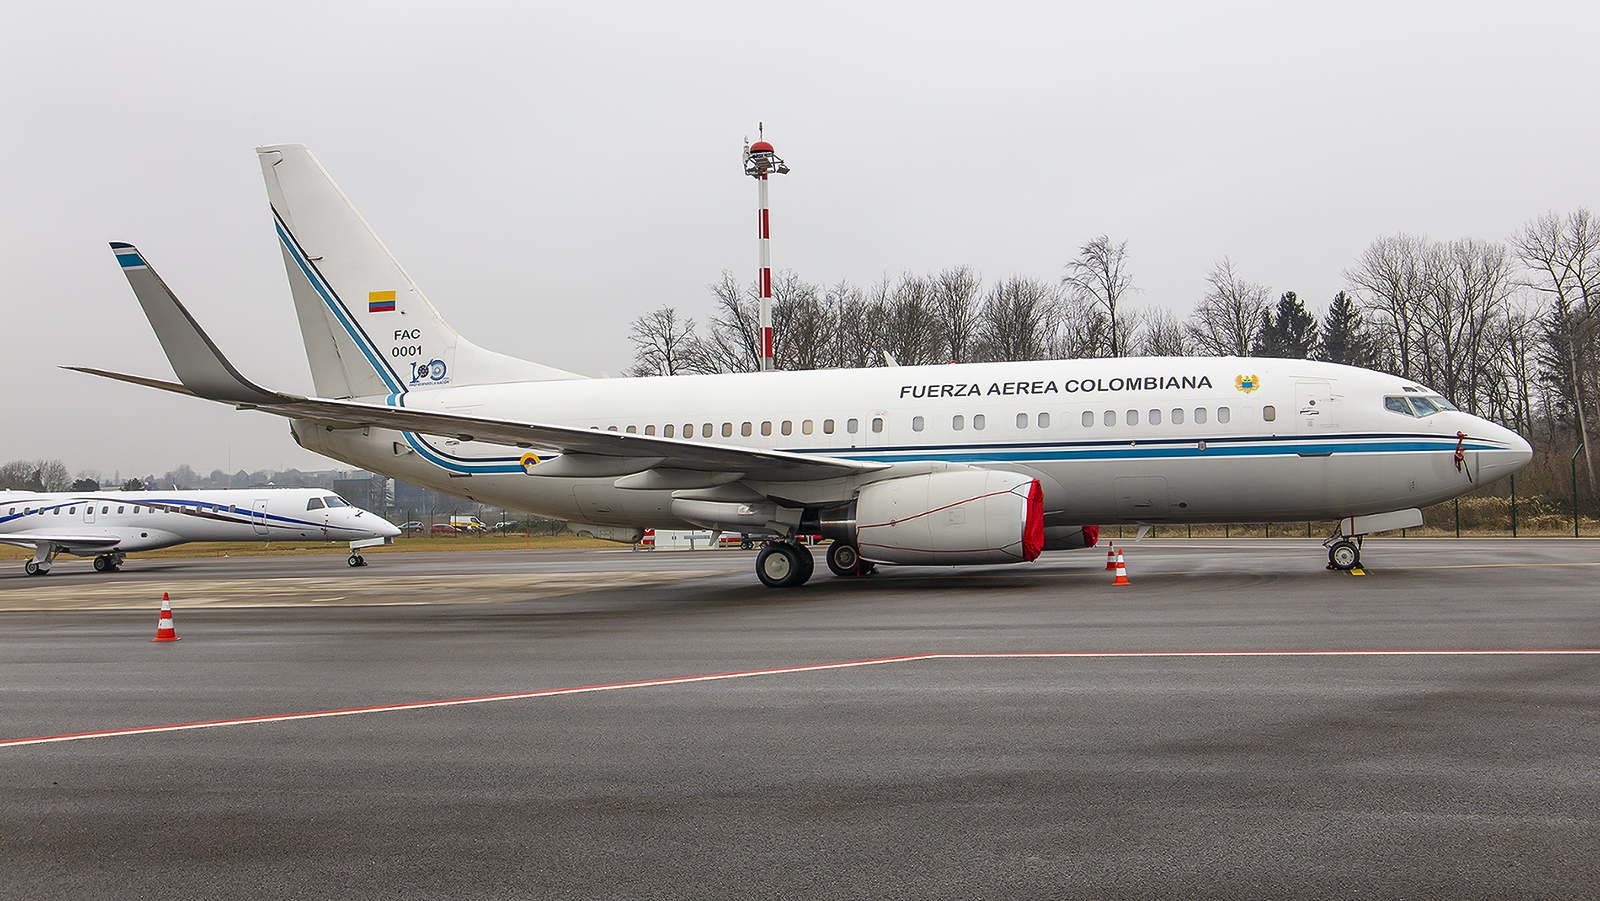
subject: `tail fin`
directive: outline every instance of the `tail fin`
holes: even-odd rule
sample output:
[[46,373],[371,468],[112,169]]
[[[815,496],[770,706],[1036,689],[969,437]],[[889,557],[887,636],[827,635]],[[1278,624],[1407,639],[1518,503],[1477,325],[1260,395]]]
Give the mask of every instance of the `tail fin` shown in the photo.
[[381,396],[446,386],[582,378],[575,374],[482,349],[456,333],[421,292],[306,147],[295,143],[257,148],[317,394],[329,398]]

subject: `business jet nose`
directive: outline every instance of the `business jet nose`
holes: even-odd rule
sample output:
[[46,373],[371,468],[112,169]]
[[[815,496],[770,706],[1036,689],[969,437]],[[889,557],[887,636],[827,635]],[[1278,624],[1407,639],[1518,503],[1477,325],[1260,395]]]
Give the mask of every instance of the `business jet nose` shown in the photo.
[[1478,481],[1484,483],[1515,474],[1525,468],[1532,460],[1533,453],[1530,443],[1514,431],[1482,420],[1481,433],[1488,443],[1496,446],[1478,451],[1479,467]]
[[399,528],[387,520],[369,513],[368,516],[373,518],[365,525],[379,537],[389,538],[398,536],[402,533]]

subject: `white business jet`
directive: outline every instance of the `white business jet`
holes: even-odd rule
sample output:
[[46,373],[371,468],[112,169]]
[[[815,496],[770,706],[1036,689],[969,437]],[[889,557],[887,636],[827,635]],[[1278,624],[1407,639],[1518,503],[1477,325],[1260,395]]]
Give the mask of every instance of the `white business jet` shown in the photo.
[[840,576],[862,575],[876,564],[961,565],[1033,561],[1042,551],[1093,546],[1098,525],[1339,520],[1327,543],[1332,567],[1356,567],[1362,535],[1421,524],[1420,508],[1454,498],[1521,469],[1532,459],[1529,444],[1510,430],[1455,409],[1432,389],[1396,376],[1320,362],[1255,358],[1122,358],[597,380],[480,348],[450,328],[305,146],[279,145],[257,149],[317,394],[309,399],[260,387],[237,372],[133,245],[112,248],[182,384],[85,368],[86,372],[288,417],[295,440],[310,450],[402,480],[480,502],[565,519],[579,533],[629,543],[649,529],[707,528],[769,537],[755,564],[767,586],[799,586],[812,574],[812,558],[795,536],[820,534],[831,539],[826,562]]
[[392,542],[399,529],[381,517],[349,504],[336,494],[322,489],[271,488],[132,492],[57,492],[0,491],[0,543],[33,549],[36,555],[23,565],[29,576],[47,574],[59,553],[93,557],[95,571],[116,572],[129,552],[147,551],[190,542],[316,540],[350,542],[350,566],[366,565],[361,549]]

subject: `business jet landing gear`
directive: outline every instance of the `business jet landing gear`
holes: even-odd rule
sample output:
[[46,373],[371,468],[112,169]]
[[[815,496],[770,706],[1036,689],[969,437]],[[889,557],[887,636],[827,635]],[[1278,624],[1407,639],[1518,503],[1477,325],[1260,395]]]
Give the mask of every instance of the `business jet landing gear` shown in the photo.
[[25,573],[31,576],[47,574],[51,570],[54,558],[58,554],[58,549],[54,544],[44,543],[36,547],[34,557],[26,562],[24,566]]
[[868,575],[875,568],[873,563],[861,559],[857,547],[844,541],[834,540],[828,547],[826,554],[826,561],[829,568],[837,577],[855,577]]
[[352,553],[348,558],[347,562],[350,567],[362,567],[367,565],[367,564],[363,556],[358,553]]
[[1360,546],[1361,536],[1357,536],[1355,542],[1342,538],[1329,545],[1329,568],[1338,570],[1347,571],[1360,567]]
[[118,571],[124,558],[118,554],[103,554],[95,557],[93,561],[93,566],[96,572],[114,572]]
[[757,575],[764,585],[771,587],[795,587],[805,583],[813,573],[815,562],[809,550],[787,541],[780,540],[767,543],[757,557],[756,566]]

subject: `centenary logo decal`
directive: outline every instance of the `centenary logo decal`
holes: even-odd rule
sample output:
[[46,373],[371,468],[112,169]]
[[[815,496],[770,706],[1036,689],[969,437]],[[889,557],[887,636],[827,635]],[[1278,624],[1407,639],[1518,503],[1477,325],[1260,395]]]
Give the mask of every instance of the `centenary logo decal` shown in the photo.
[[1256,375],[1239,375],[1236,379],[1236,387],[1239,391],[1248,393],[1260,388],[1260,381]]
[[520,461],[525,473],[531,474],[531,470],[541,462],[537,454],[530,452],[521,456]]
[[425,363],[412,363],[412,370],[411,385],[433,385],[448,384],[446,364],[441,360],[435,359]]

